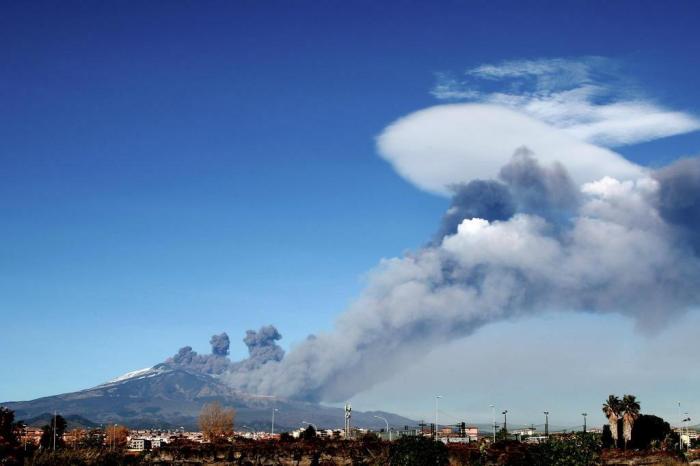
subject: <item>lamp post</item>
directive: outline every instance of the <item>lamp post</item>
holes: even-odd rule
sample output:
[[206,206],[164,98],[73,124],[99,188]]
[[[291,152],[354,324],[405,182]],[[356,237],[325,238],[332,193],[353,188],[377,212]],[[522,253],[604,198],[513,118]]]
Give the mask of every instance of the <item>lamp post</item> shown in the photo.
[[549,412],[547,411],[544,412],[545,418],[545,437],[549,438],[548,437],[549,435],[548,426],[548,420]]
[[380,419],[384,421],[386,425],[386,430],[388,433],[388,437],[390,442],[392,439],[391,432],[388,421],[386,418],[380,416],[374,415],[373,417]]
[[440,395],[436,395],[435,398],[435,440],[439,439],[438,438],[438,407],[439,399],[443,397]]
[[587,413],[583,412],[585,413],[582,413],[584,423],[583,424],[583,433],[586,433],[587,429],[586,419],[587,417]]
[[496,439],[496,428],[495,409],[495,405],[491,404],[490,406],[492,410],[492,416],[493,436],[493,443],[495,443]]
[[271,430],[271,435],[274,435],[275,413],[276,412],[278,412],[280,410],[276,408],[273,408],[272,411]]
[[507,435],[507,416],[508,410],[504,410],[502,413],[504,416],[504,422],[503,429],[505,434]]
[[677,402],[678,412],[678,418],[681,423],[680,423],[678,428],[679,430],[679,450],[682,450],[682,423],[681,418],[682,420],[681,413],[681,402],[679,401]]

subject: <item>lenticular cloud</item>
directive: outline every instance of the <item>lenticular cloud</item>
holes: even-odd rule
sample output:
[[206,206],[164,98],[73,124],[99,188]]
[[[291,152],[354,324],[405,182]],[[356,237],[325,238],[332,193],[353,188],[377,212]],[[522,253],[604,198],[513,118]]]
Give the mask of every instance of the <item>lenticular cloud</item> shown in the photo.
[[272,358],[254,366],[226,371],[221,376],[239,390],[308,400],[341,401],[384,379],[438,344],[463,337],[492,322],[545,312],[571,312],[620,313],[633,317],[641,329],[650,331],[700,302],[700,264],[695,226],[700,216],[700,160],[687,160],[654,173],[619,179],[608,175],[581,185],[574,183],[563,165],[556,163],[539,164],[533,153],[521,148],[493,179],[452,186],[453,202],[438,228],[437,237],[426,247],[404,257],[383,260],[371,274],[369,284],[357,301],[339,318],[334,331],[311,337],[291,350],[284,358]]

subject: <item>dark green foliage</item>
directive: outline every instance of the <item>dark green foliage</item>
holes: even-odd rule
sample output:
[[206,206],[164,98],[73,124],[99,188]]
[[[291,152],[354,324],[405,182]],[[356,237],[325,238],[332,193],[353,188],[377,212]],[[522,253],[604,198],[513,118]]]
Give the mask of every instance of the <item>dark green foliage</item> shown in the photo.
[[509,434],[507,430],[503,428],[501,428],[496,434],[496,442],[498,442],[507,441],[509,438]]
[[316,437],[316,431],[314,427],[310,425],[300,434],[300,438],[303,440],[314,440]]
[[611,430],[609,425],[604,425],[603,427],[602,438],[601,436],[602,447],[606,449],[608,448],[612,448],[615,444],[614,440],[612,436]]
[[19,436],[22,426],[22,422],[14,422],[14,411],[0,406],[0,464],[7,465],[21,464],[22,460],[22,450],[20,447],[20,441]]
[[425,466],[429,465],[441,466],[449,464],[449,456],[447,447],[443,443],[437,442],[427,437],[407,436],[399,439],[391,445],[390,452],[389,465],[394,466]]
[[633,427],[632,433],[631,444],[627,446],[634,449],[646,449],[652,447],[660,448],[662,443],[670,436],[672,430],[669,424],[659,417],[651,415],[641,415],[636,421]]
[[558,438],[552,437],[546,442],[532,447],[530,451],[530,465],[535,466],[587,466],[600,464],[600,457],[602,449],[601,439],[598,435],[590,433],[577,433],[563,438]]
[[55,436],[55,445],[56,449],[62,448],[64,446],[63,437],[67,427],[67,422],[60,414],[51,419],[51,423],[42,427],[43,432],[40,441],[40,445],[42,449],[53,449],[54,445],[54,434]]

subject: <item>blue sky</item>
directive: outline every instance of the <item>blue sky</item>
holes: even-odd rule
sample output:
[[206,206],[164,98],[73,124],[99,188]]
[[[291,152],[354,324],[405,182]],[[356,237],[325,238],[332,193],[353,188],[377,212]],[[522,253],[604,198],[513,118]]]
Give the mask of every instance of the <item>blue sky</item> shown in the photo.
[[[695,23],[700,7],[696,2],[422,2],[299,2],[49,2],[4,4],[0,16],[1,66],[0,71],[0,205],[4,222],[0,234],[0,310],[4,377],[0,387],[0,400],[26,399],[92,386],[121,373],[154,364],[188,344],[204,352],[210,335],[225,329],[236,343],[246,329],[272,323],[280,329],[285,347],[327,327],[362,289],[364,274],[380,260],[426,244],[449,200],[413,186],[377,154],[376,138],[394,119],[442,102],[433,92],[445,73],[462,81],[465,72],[481,65],[517,60],[606,58],[621,81],[604,79],[614,90],[633,89],[647,101],[689,115],[700,115],[700,96],[695,77],[700,71],[700,38]],[[687,133],[614,147],[615,151],[640,164],[656,166],[700,152],[700,132]],[[375,408],[386,394],[380,392],[365,402]],[[571,324],[565,320],[551,322],[552,333]],[[243,356],[244,346],[233,344],[232,356]],[[668,391],[658,387],[647,395],[660,398]],[[418,415],[414,406],[393,406]]]

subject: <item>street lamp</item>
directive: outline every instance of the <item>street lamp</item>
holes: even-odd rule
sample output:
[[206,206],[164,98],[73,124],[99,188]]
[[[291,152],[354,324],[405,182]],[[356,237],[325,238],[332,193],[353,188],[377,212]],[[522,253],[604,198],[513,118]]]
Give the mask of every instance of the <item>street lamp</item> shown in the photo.
[[374,415],[373,417],[380,419],[384,421],[386,425],[386,430],[388,433],[389,440],[391,443],[392,438],[391,433],[389,426],[388,420],[385,418],[380,416]]
[[587,413],[582,413],[583,418],[584,422],[583,427],[583,433],[586,433],[587,429],[586,419],[587,415]]
[[507,416],[508,410],[504,410],[502,413],[504,416],[504,424],[503,429],[505,434],[507,435]]
[[440,395],[436,395],[435,398],[435,440],[439,439],[438,438],[438,407],[439,399],[443,398],[444,397]]
[[548,437],[549,433],[548,428],[548,420],[549,412],[547,411],[544,412],[545,416],[545,437]]
[[271,435],[274,435],[275,413],[276,412],[278,412],[280,410],[276,408],[273,408],[272,411],[271,431]]
[[682,438],[683,431],[683,427],[682,425],[683,423],[681,415],[681,402],[679,401],[677,402],[678,410],[678,418],[681,423],[678,428],[680,433],[679,434],[679,450],[682,450],[683,443]]
[[492,410],[493,432],[493,443],[495,443],[496,439],[496,428],[495,409],[495,405],[491,404],[490,406]]

